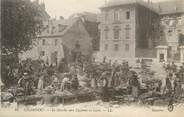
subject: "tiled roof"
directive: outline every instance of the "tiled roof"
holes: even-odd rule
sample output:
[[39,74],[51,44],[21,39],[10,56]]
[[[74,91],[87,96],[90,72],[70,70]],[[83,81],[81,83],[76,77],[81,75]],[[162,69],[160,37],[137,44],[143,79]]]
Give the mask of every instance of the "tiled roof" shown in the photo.
[[92,22],[97,22],[97,14],[89,12],[84,12],[80,13],[75,13],[70,16],[69,19],[75,17],[81,17],[85,18],[85,20]]

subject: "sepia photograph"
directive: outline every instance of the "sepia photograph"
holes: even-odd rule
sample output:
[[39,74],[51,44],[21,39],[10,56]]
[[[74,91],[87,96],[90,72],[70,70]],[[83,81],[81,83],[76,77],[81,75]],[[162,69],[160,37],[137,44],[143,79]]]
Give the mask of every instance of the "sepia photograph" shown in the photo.
[[84,113],[88,116],[127,117],[184,117],[184,0],[0,0],[1,9],[0,12],[1,31],[0,50],[1,51],[0,64],[1,73],[0,80],[0,116],[4,117],[8,116],[12,117],[32,117],[31,113],[45,114],[45,117],[55,116],[54,114],[65,116],[77,116],[82,117]]

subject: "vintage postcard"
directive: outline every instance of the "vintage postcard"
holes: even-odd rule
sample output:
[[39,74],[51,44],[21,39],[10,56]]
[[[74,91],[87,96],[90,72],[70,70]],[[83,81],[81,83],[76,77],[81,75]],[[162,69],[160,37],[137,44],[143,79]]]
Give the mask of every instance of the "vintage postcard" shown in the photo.
[[1,59],[1,77],[0,81],[1,93],[1,100],[0,117],[10,117],[55,116],[82,116],[137,117],[184,117],[184,0],[1,0]]

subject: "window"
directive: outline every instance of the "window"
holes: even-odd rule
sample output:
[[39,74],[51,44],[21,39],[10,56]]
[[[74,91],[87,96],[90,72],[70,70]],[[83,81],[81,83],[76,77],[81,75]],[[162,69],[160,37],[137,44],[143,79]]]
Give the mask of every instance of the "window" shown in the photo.
[[105,30],[105,39],[108,39],[108,35],[109,31],[107,30]]
[[119,26],[114,26],[113,33],[114,33],[113,36],[114,34],[114,39],[120,39],[120,30],[121,30]]
[[55,31],[55,27],[53,26],[51,30],[52,35]]
[[114,44],[114,51],[118,51],[119,49],[119,45],[118,44]]
[[125,30],[125,38],[128,39],[130,38],[130,26],[128,25],[126,25]]
[[42,45],[45,45],[46,43],[45,39],[42,40]]
[[41,58],[43,56],[45,56],[45,51],[41,51],[40,54]]
[[107,36],[109,36],[108,32],[109,34],[109,29],[107,25],[104,30],[105,35],[105,39],[106,39],[110,38]]
[[182,19],[180,17],[178,20],[178,25],[182,25]]
[[119,21],[119,13],[116,9],[116,11],[114,11],[114,21]]
[[103,49],[108,50],[108,44],[105,44],[105,48]]
[[46,30],[48,34],[49,32],[49,25],[46,25]]
[[55,47],[57,45],[58,41],[58,39],[55,39]]
[[56,50],[54,53],[56,57],[58,56],[58,52]]
[[130,11],[127,11],[126,14],[126,19],[130,19]]
[[119,30],[114,30],[114,39],[119,39]]
[[108,12],[106,10],[105,15],[105,21],[108,21]]
[[125,46],[125,50],[128,51],[129,51],[129,44],[126,44]]

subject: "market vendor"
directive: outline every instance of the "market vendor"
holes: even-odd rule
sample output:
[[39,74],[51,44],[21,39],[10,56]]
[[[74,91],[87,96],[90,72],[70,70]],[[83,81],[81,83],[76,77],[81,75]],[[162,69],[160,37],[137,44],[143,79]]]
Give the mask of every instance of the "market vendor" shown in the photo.
[[23,76],[18,80],[18,85],[19,87],[23,87],[23,85],[22,80],[23,82],[24,78],[25,80],[28,74],[26,71],[24,74],[23,72]]
[[132,91],[132,97],[133,95],[134,99],[138,99],[137,98],[139,94],[140,82],[139,84],[137,73],[133,71],[132,72],[132,77],[130,83],[130,85],[132,89],[131,93]]
[[108,81],[107,74],[109,73],[105,72],[101,74],[103,75],[101,77],[102,83],[102,93],[101,98],[103,102],[105,102],[109,101],[109,100],[108,96],[109,98],[108,91]]
[[177,65],[173,62],[172,61],[171,69],[173,73],[176,73],[177,69]]
[[91,74],[90,73],[91,86],[94,90],[95,89],[97,88],[97,78],[96,80],[97,74],[95,73]]
[[69,74],[65,73],[64,76],[63,81],[62,79],[61,89],[62,91],[67,90],[71,89],[70,88],[70,83]]
[[75,90],[77,90],[79,88],[79,84],[78,80],[77,75],[73,75],[71,81],[71,88]]
[[169,95],[173,94],[172,93],[173,85],[171,84],[173,84],[171,80],[172,80],[173,76],[172,72],[171,74],[170,72],[168,76],[165,80],[166,80],[165,83],[165,89],[164,94]]
[[57,76],[56,75],[55,73],[52,77],[53,81],[52,80],[52,84],[51,84],[54,89],[58,89],[59,87],[59,81]]
[[36,92],[33,90],[34,85],[33,78],[29,75],[31,74],[27,74],[30,72],[24,72],[24,73],[21,79],[18,80],[18,84],[20,88],[23,88],[25,96],[26,95],[31,95],[31,94]]
[[38,82],[38,86],[37,87],[39,91],[42,91],[44,87],[44,77],[43,73],[41,74],[40,74]]
[[184,81],[184,66],[180,66],[180,68],[178,72],[178,76],[180,80],[180,81]]
[[178,100],[181,96],[182,92],[182,87],[180,79],[178,75],[180,74],[175,74],[174,77],[174,95]]

